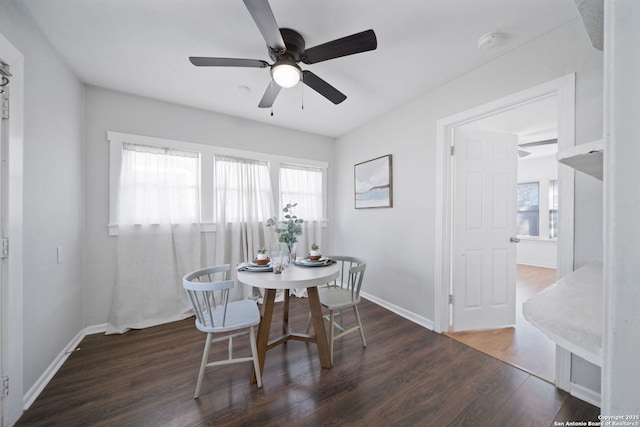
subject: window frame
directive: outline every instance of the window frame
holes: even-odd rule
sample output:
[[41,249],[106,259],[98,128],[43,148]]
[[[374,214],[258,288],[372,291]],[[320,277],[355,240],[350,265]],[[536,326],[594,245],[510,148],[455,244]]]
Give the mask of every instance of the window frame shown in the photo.
[[[518,238],[525,240],[546,241],[556,242],[558,237],[550,237],[550,220],[549,215],[551,211],[551,207],[549,201],[549,192],[551,185],[551,181],[558,180],[557,176],[552,175],[539,178],[522,180],[517,182],[517,185],[533,183],[537,183],[539,191],[538,198],[538,220],[539,236],[534,236],[517,234]],[[516,209],[516,216],[518,212]]]
[[315,167],[322,169],[322,181],[323,201],[322,224],[326,227],[328,207],[328,186],[327,182],[329,163],[324,161],[291,157],[211,145],[111,131],[107,131],[107,137],[110,155],[109,162],[109,221],[107,225],[110,236],[117,236],[119,229],[119,181],[122,163],[122,152],[124,143],[196,152],[200,153],[200,222],[202,232],[215,232],[216,227],[214,205],[214,156],[228,156],[268,162],[272,187],[272,196],[271,207],[274,215],[278,215],[282,212],[279,203],[280,188],[279,181],[281,163],[294,164]]
[[518,229],[517,237],[523,237],[533,239],[540,239],[541,217],[540,219],[541,205],[540,197],[541,189],[541,185],[540,181],[534,181],[528,181],[518,182],[516,187],[519,192],[520,190],[520,185],[531,185],[535,184],[537,187],[537,198],[538,200],[537,209],[531,209],[521,210],[518,204],[516,206],[516,219],[518,219],[518,214],[524,212],[537,212],[537,221],[538,235],[524,234],[520,234]]

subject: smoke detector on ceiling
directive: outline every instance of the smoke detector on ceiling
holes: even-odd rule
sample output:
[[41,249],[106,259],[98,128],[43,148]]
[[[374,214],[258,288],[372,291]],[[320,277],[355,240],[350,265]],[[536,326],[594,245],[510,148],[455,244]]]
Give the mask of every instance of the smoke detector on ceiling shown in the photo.
[[486,49],[491,47],[497,43],[502,37],[501,33],[497,31],[492,31],[481,36],[478,40],[478,47]]

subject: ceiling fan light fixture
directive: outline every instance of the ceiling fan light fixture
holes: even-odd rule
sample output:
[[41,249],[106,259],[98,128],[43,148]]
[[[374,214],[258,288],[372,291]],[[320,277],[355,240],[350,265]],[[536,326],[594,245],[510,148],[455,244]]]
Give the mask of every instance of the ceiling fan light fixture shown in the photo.
[[287,61],[282,61],[275,64],[271,69],[271,74],[274,81],[280,86],[284,88],[290,88],[296,85],[302,78],[302,72],[300,68],[294,63]]

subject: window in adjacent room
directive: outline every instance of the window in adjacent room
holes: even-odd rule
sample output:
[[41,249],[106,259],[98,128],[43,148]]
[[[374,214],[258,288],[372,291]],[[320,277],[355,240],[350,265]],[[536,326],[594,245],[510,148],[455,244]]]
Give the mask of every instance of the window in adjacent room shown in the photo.
[[539,182],[518,183],[517,208],[517,221],[518,235],[537,237],[539,236]]
[[549,181],[549,238],[557,238],[558,222],[558,180],[554,179]]

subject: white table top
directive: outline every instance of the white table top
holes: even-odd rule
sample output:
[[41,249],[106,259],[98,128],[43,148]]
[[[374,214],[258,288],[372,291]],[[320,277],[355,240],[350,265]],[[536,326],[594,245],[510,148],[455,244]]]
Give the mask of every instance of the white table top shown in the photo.
[[336,278],[339,273],[339,265],[336,263],[326,266],[316,267],[304,267],[293,265],[285,269],[279,275],[272,272],[260,272],[240,271],[236,272],[238,280],[242,283],[259,288],[270,289],[293,289],[304,288],[326,284]]
[[602,367],[603,361],[603,346],[602,261],[595,261],[562,278],[557,282],[531,298],[523,304],[523,316],[531,323],[542,331],[552,340],[562,347],[592,363]]

